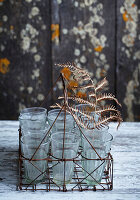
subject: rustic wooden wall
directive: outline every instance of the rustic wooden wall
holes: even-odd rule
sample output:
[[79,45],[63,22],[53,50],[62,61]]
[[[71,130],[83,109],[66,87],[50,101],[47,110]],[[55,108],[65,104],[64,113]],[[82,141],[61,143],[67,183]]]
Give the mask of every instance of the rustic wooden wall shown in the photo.
[[50,1],[37,1],[23,0],[25,1],[18,0],[14,1],[6,0],[0,0],[0,21],[1,25],[0,30],[0,47],[1,51],[0,58],[0,107],[1,105],[0,114],[0,119],[15,119],[19,116],[19,111],[25,107],[35,106],[39,106],[42,101],[47,93],[52,84],[51,55],[51,47],[50,28],[51,18]]
[[[0,0],[0,107],[0,119],[17,119],[21,108],[33,106],[39,106],[43,101],[53,83],[58,76],[58,70],[54,67],[54,63],[71,61],[75,61],[78,65],[87,69],[92,74],[95,83],[107,75],[110,84],[110,92],[114,93],[123,105],[123,116],[125,121],[139,121],[140,117],[140,88],[139,84],[140,74],[140,42],[139,22],[140,6],[140,0],[22,0]],[[61,88],[61,83],[58,83],[54,90],[54,100],[56,95]],[[52,104],[52,96],[50,96],[45,106]]]
[[118,0],[117,3],[117,57],[117,66],[116,68],[117,72],[116,77],[117,89],[116,94],[118,98],[121,102],[123,106],[123,116],[125,121],[140,121],[140,22],[139,18],[140,14],[140,1],[138,0]]

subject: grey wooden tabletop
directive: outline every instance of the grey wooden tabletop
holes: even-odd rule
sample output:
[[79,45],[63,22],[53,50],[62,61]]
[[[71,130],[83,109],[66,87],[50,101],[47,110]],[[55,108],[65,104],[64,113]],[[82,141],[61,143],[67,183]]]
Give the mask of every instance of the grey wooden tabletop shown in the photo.
[[48,192],[44,192],[38,191],[34,192],[26,191],[16,191],[16,187],[18,183],[18,125],[18,121],[0,121],[0,200],[14,200],[18,199],[23,200],[30,199],[35,200],[48,199],[68,199],[66,200],[72,199],[77,200],[82,199],[87,200],[86,199],[113,200],[125,200],[123,199],[132,200],[140,200],[140,123],[128,123],[126,122],[122,123],[118,131],[116,131],[116,123],[111,123],[109,129],[114,138],[112,146],[112,153],[114,160],[114,176],[113,191],[97,191],[95,192],[91,191],[75,192],[77,191],[64,193],[62,192],[53,192],[55,191]]

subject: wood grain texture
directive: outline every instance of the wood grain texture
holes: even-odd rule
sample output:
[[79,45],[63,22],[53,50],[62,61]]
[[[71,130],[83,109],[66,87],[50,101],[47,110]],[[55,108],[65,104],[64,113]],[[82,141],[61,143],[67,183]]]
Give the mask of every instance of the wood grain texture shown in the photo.
[[[24,107],[39,106],[42,102],[47,93],[51,86],[52,82],[51,57],[51,38],[50,24],[51,20],[50,9],[50,1],[46,1],[44,0],[40,2],[38,1],[19,1],[2,1],[0,7],[0,14],[1,24],[0,28],[1,32],[0,41],[1,46],[0,47],[1,52],[0,55],[0,102],[1,106],[0,113],[0,119],[17,119],[20,110],[24,108]],[[50,98],[48,101],[47,105],[49,105]]]
[[[41,0],[22,0],[12,1],[1,0],[0,3],[0,103],[1,107],[0,112],[0,119],[17,119],[20,111],[25,107],[35,106],[39,106],[43,101],[53,83],[57,78],[59,74],[59,69],[54,67],[54,63],[61,63],[69,61],[74,61],[80,66],[86,68],[91,74],[95,83],[106,76],[110,82],[109,91],[115,94],[122,104],[123,116],[124,121],[139,121],[140,119],[140,66],[140,33],[139,29],[140,23],[139,19],[140,11],[140,0],[135,0],[131,1],[127,0],[68,0]],[[44,107],[48,107],[56,98],[62,87],[60,81],[54,89],[54,93],[49,97]]]
[[[52,63],[65,63],[69,61],[77,63],[79,67],[80,66],[86,68],[94,79],[95,83],[100,80],[107,76],[110,83],[109,90],[110,88],[110,92],[115,92],[115,44],[115,1],[105,1],[101,0],[97,1],[82,1],[84,0],[76,1],[71,1],[73,0],[65,1],[59,4],[57,0],[52,0],[52,16],[54,24],[59,24],[60,29],[59,30],[60,36],[52,41]],[[54,80],[58,75],[58,69],[54,67]],[[62,84],[58,84],[58,89],[62,88]],[[59,89],[56,93],[60,93]]]
[[117,89],[116,93],[117,97],[122,104],[123,106],[123,118],[127,121],[140,121],[140,50],[139,52],[140,44],[140,37],[139,39],[140,29],[139,30],[140,22],[139,18],[140,8],[140,1],[138,0],[132,1],[122,0],[118,0],[117,3],[117,58],[117,76],[116,74],[117,79],[116,81],[117,85]]
[[33,193],[28,191],[25,192],[21,191],[16,191],[16,185],[18,181],[18,169],[17,165],[18,157],[18,121],[0,121],[0,200],[31,199],[35,200],[39,198],[40,199],[61,199],[74,200],[83,198],[87,200],[93,198],[103,200],[103,199],[122,200],[122,199],[139,200],[140,196],[140,174],[139,170],[140,166],[140,156],[139,137],[140,123],[122,123],[121,127],[120,127],[118,133],[116,130],[116,123],[111,123],[109,130],[114,135],[114,140],[112,146],[112,152],[114,160],[114,187],[112,191],[100,192],[93,192],[89,191],[85,192],[68,192],[64,193],[60,192],[41,192],[37,191]]

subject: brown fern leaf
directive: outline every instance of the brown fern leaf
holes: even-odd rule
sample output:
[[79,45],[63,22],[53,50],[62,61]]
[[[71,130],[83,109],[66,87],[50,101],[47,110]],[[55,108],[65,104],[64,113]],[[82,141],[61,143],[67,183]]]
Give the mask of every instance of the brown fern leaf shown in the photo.
[[[117,129],[122,121],[122,120],[120,112],[112,105],[105,106],[100,106],[100,103],[101,101],[108,100],[114,100],[120,107],[121,105],[115,97],[114,95],[105,93],[106,94],[101,94],[97,95],[99,90],[103,89],[108,83],[108,82],[105,78],[96,85],[94,83],[89,74],[86,70],[79,67],[74,63],[68,63],[64,64],[56,64],[60,67],[67,68],[72,72],[73,79],[80,84],[80,80],[86,81],[82,86],[78,86],[74,87],[74,86],[71,88],[74,93],[74,96],[73,96],[66,98],[65,107],[62,107],[65,105],[56,104],[51,107],[56,108],[66,109],[67,112],[71,113],[77,123],[82,127],[88,129],[95,129],[95,128],[99,129],[104,126],[109,125],[107,124],[111,121],[117,121],[118,123]],[[89,93],[87,94],[88,98],[88,100],[84,100],[81,98],[76,97],[75,92],[73,91],[78,91],[74,89],[88,90],[89,88]],[[82,104],[90,105],[88,109],[81,107],[78,108],[68,104],[68,100],[70,100],[70,99],[75,102]],[[99,117],[98,122],[95,122],[94,117],[94,112],[97,114],[101,114],[101,117]],[[60,97],[57,99],[64,99],[64,97]],[[67,81],[66,79],[67,85],[69,85],[68,79]],[[110,114],[109,118],[108,116],[108,111]],[[102,116],[106,113],[107,116]],[[98,110],[98,105],[100,107]]]
[[92,84],[88,84],[88,85],[77,87],[79,86],[73,88],[82,89],[80,90],[85,89],[83,90],[91,88],[95,88],[96,87]]
[[[80,67],[78,67],[74,62],[72,63],[75,69],[76,73],[78,72],[82,74],[89,75],[87,71],[84,69]],[[74,73],[75,73],[75,72],[74,71]]]
[[[85,77],[90,77],[89,73],[85,70],[81,68],[77,67],[76,66],[74,73],[73,71],[74,75],[75,75],[79,76],[78,75],[82,77],[87,76]],[[79,74],[77,74],[77,73],[78,73]]]
[[94,118],[93,119],[89,121],[90,120],[87,120],[83,119],[84,123],[84,125],[86,128],[87,129],[95,129],[95,123],[96,125]]
[[86,75],[84,76],[82,76],[83,81],[87,81],[91,80],[90,76]]
[[[92,107],[95,107],[95,104],[86,100],[80,99],[82,98],[72,97],[68,97],[68,99],[75,101],[81,104],[86,104]],[[64,99],[64,97],[58,97],[58,99]]]
[[[74,73],[73,74],[73,79],[77,81],[81,80],[82,79],[84,81],[90,81],[91,79],[88,75],[84,74],[77,74],[77,72],[76,72]],[[79,72],[78,71],[78,73],[79,73]]]
[[101,94],[98,96],[97,97],[97,102],[99,102],[105,100],[114,100],[121,108],[121,105],[115,97],[115,96],[109,93],[110,94],[104,93],[106,94]]
[[94,92],[90,92],[88,93],[89,97],[93,97],[96,98],[96,94]]
[[75,114],[76,114],[80,120],[81,116],[78,116],[78,114],[80,114],[85,117],[89,120],[93,120],[93,116],[91,116],[89,112],[85,112],[84,110],[80,109],[77,108],[71,105],[69,105],[69,107],[74,113]]
[[96,113],[98,114],[106,112],[115,112],[120,113],[116,108],[114,105],[107,105],[105,106],[104,106],[99,109],[97,107]]
[[69,107],[68,110],[68,112],[72,115],[74,119],[77,123],[78,124],[82,127],[86,129],[87,128],[84,124],[84,123],[80,121],[82,120],[79,120],[78,116],[73,113],[73,111],[72,107]]
[[73,106],[66,107],[62,109],[63,105],[62,107],[61,105],[57,103],[54,105],[50,107],[53,108],[59,108],[63,110],[67,109],[66,110],[66,112],[70,113],[70,115],[72,111],[72,115],[77,123],[81,125],[82,127],[86,129],[87,127],[86,128],[84,120],[82,121],[78,115],[74,113],[80,113],[81,114],[90,120],[93,120],[93,117],[90,116],[85,113],[78,110],[78,109],[71,107]]
[[106,117],[100,117],[98,121],[95,126],[95,127],[99,129],[104,126],[108,125],[109,122],[113,121],[117,121],[118,123],[117,130],[118,128],[119,127],[121,122],[122,122],[122,119],[120,115],[118,114],[111,114],[111,112],[109,117],[104,116]]
[[77,67],[75,63],[70,64],[72,63],[60,64],[59,62],[58,64],[54,64],[60,67],[67,68],[71,69],[70,70],[73,74],[73,76],[74,80],[78,80],[77,81],[81,80],[81,77],[84,81],[88,80],[89,81],[90,80],[91,82],[91,78],[88,72],[85,70],[79,67]]
[[88,95],[90,96],[88,97],[96,98],[96,95],[94,93],[92,93]]
[[71,73],[73,73],[73,77],[75,81],[76,79],[78,81],[82,79],[90,80],[89,74],[88,76],[86,72],[84,72],[84,73],[80,71],[84,69],[78,70],[77,69]]
[[91,78],[88,72],[84,69],[80,67],[77,67],[75,63],[73,63],[73,65],[75,69],[73,72],[74,75],[78,76],[80,73],[80,75],[83,79],[84,77],[89,80],[91,80]]
[[[80,74],[89,75],[85,70],[80,67],[76,66],[77,65],[73,62],[74,63],[69,63],[63,64],[63,67],[66,67],[70,69],[73,73],[73,74],[78,75],[80,72]],[[62,65],[60,64],[58,65],[62,67]]]
[[79,109],[78,114],[81,114],[79,115],[78,116],[79,121],[80,121],[85,124],[83,125],[88,129],[90,127],[92,127],[90,126],[95,124],[94,114],[95,113],[89,110],[87,110],[87,108],[80,107],[82,108],[80,108],[79,106],[78,111]]
[[90,130],[92,129],[92,130],[97,128],[95,127],[93,123],[92,125],[94,126],[91,127],[91,124],[93,122],[91,122],[87,124],[86,123],[86,128]]
[[72,65],[74,64],[72,64],[68,62],[66,63],[61,63],[63,64],[59,63],[54,65],[62,68],[68,68],[72,71],[75,71],[75,67]]
[[56,103],[55,105],[51,105],[50,108],[62,108],[62,106],[60,104]]
[[108,80],[107,82],[106,76],[104,79],[99,82],[95,88],[96,92],[102,89],[106,86],[108,85]]

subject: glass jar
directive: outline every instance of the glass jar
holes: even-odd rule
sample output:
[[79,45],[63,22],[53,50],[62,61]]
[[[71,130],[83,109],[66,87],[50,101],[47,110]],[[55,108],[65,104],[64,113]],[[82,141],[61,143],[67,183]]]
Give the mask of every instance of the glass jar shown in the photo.
[[107,126],[103,127],[99,129],[95,128],[97,129],[92,129],[94,124],[94,122],[92,121],[91,121],[81,113],[83,111],[89,115],[94,118],[95,122],[97,122],[98,122],[100,115],[95,114],[95,113],[92,108],[92,107],[87,104],[79,104],[75,107],[79,109],[78,110],[82,111],[81,112],[77,112],[77,115],[81,121],[82,123],[86,122],[86,124],[88,124],[89,129],[86,129],[81,126],[79,130],[79,127],[79,125],[78,127],[75,121],[75,128],[77,128],[80,132],[81,138],[81,141],[80,146],[82,146],[82,139],[83,135],[82,133],[86,134],[84,135],[89,134],[94,135],[94,139],[102,140],[105,136],[105,135],[108,131],[109,127]]
[[[35,152],[38,146],[38,145],[35,141],[35,144],[33,140],[34,139],[30,138],[30,136],[26,135],[21,138],[21,147],[22,155],[27,159],[23,160],[24,174],[24,182],[27,183],[36,184],[42,182],[46,179],[47,176],[46,171],[48,167],[48,163],[47,160],[42,160],[48,157],[48,155],[50,144],[50,140],[49,140],[46,142],[45,140],[40,146],[36,153]],[[29,161],[32,157],[32,155],[34,160]],[[27,144],[26,141],[29,140],[29,141]],[[33,156],[34,152],[36,154]]]
[[21,111],[19,118],[20,125],[21,129],[26,129],[30,130],[28,129],[37,130],[44,129],[46,125],[47,115],[47,110],[45,108],[39,107],[33,107],[31,108],[25,108],[25,109]]
[[[55,132],[51,137],[51,143],[52,159],[55,160],[51,163],[53,163],[52,171],[53,169],[53,180],[56,184],[61,185],[70,183],[73,175],[74,168],[74,164],[72,159],[74,159],[77,155],[78,150],[79,146],[79,141],[77,137],[76,138],[74,134],[67,133],[66,131],[64,143],[63,145],[63,140],[64,136],[63,132]],[[61,161],[59,160],[62,159],[71,159],[69,160]]]
[[[48,122],[50,126],[52,125],[56,118],[58,115],[58,117],[52,128],[52,133],[56,131],[59,131],[64,132],[64,124],[65,112],[62,110],[60,114],[59,113],[61,109],[52,109],[54,110],[50,110],[48,113]],[[66,116],[65,129],[67,132],[72,130],[74,126],[74,120],[72,116],[72,115],[67,112],[66,111]]]
[[[84,132],[89,142],[83,137],[82,138],[82,144],[83,148],[82,155],[82,166],[84,170],[84,176],[87,184],[91,186],[98,185],[101,181],[104,171],[106,163],[106,160],[102,160],[98,157],[100,156],[103,159],[105,159],[110,151],[111,143],[113,139],[112,135],[110,133],[106,133],[106,136],[103,138],[98,137],[96,138],[94,134],[95,133],[89,132],[86,133]],[[95,150],[93,148],[94,146]],[[96,153],[95,151],[96,149]]]
[[[88,121],[88,117],[87,119],[84,115],[82,115],[82,111],[85,113],[86,113],[92,117],[94,118],[95,122],[97,122],[100,116],[101,115],[97,114],[99,115],[95,114],[95,112],[91,106],[87,104],[79,104],[75,106],[77,107],[76,108],[80,111],[81,111],[81,112],[78,112],[77,111],[77,115],[81,120],[85,120]],[[89,122],[90,124],[90,121]]]

